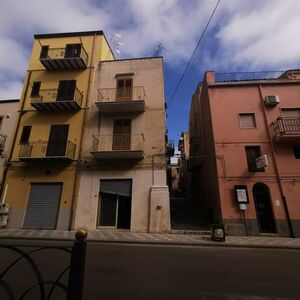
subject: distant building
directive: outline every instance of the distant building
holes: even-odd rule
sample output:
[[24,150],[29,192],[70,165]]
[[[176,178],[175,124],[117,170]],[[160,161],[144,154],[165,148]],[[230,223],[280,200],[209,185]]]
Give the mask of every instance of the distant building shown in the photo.
[[19,103],[19,99],[11,99],[7,100],[0,100],[0,189],[2,185],[4,167],[5,169],[5,164],[9,156],[11,143],[14,136],[14,131],[15,127],[16,119]]
[[300,70],[282,72],[241,73],[221,74],[210,72],[206,72],[203,82],[197,88],[193,96],[190,115],[190,168],[192,172],[192,194],[198,198],[208,223],[215,223],[220,222],[225,224],[230,234],[244,235],[275,234],[282,236],[300,236],[300,204],[299,200],[300,186]]
[[189,132],[182,132],[178,143],[179,159],[179,181],[178,188],[181,194],[184,195],[188,196],[189,194],[189,153],[190,145],[189,136]]

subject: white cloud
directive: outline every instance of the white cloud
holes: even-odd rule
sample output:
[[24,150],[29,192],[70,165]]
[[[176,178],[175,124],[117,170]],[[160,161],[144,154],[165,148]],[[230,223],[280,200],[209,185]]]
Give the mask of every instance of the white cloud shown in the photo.
[[8,82],[0,84],[0,102],[1,100],[12,99],[20,99],[21,89],[22,91],[23,82],[17,81],[11,81],[9,82]]
[[[117,0],[104,2],[95,0],[54,0],[50,1],[34,0],[1,0],[0,23],[0,98],[6,97],[8,92],[22,86],[17,82],[24,76],[30,53],[34,33],[42,33],[93,30],[103,29],[109,39],[112,32],[116,31],[122,34],[125,45],[121,50],[121,57],[131,57],[149,55],[153,54],[153,48],[160,43],[169,51],[164,53],[167,62],[177,66],[188,60],[217,1],[218,0],[148,0]],[[300,40],[298,36],[300,29],[299,15],[300,7],[300,0],[253,0],[249,1],[233,0],[223,0],[220,5],[202,44],[197,54],[201,59],[201,68],[232,71],[236,69],[273,69],[289,66],[296,66],[300,59]],[[4,85],[11,88],[3,89]]]

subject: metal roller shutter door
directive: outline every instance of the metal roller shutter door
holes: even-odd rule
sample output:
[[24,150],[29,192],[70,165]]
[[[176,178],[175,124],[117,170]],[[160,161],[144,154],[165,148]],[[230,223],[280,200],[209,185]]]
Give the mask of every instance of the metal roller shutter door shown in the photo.
[[62,184],[31,184],[31,187],[24,221],[23,228],[48,229],[55,229],[56,227],[59,208],[62,188]]
[[102,193],[113,194],[113,195],[117,194],[120,196],[125,196],[130,197],[131,195],[131,180],[101,180],[100,183],[100,190]]

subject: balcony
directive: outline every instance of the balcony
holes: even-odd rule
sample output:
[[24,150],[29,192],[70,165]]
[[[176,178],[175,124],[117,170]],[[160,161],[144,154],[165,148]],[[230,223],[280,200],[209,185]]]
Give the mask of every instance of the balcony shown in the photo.
[[81,108],[83,96],[81,92],[76,88],[73,95],[65,96],[60,96],[58,93],[58,89],[40,89],[38,96],[31,96],[31,105],[39,111],[76,111]]
[[43,46],[41,52],[40,57],[40,61],[45,68],[49,71],[66,70],[78,70],[87,68],[88,62],[88,55],[84,48],[82,44],[76,44],[72,45],[68,45],[64,48],[50,48],[47,46]]
[[122,89],[114,88],[103,88],[98,90],[98,96],[96,104],[98,108],[101,113],[129,112],[145,112],[145,100],[146,96],[144,88],[145,87],[139,86],[131,88],[120,88]]
[[143,134],[117,134],[113,135],[105,135],[93,136],[93,142],[91,154],[98,159],[140,159],[144,158],[144,138]]
[[300,118],[294,117],[280,117],[272,123],[273,130],[274,134],[274,140],[280,142],[300,142]]
[[59,142],[38,141],[36,142],[30,142],[26,144],[22,144],[20,150],[19,157],[21,161],[62,161],[69,162],[74,160],[75,155],[76,145],[70,141],[64,142],[59,143]]
[[4,134],[0,133],[0,152],[1,154],[4,149],[7,136]]

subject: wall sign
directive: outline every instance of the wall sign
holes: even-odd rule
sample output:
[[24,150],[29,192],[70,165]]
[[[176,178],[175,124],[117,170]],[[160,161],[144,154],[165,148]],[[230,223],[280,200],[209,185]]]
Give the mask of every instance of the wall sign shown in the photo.
[[245,185],[235,185],[234,188],[236,199],[237,203],[240,204],[247,204],[249,203],[249,199],[247,190],[247,186]]

